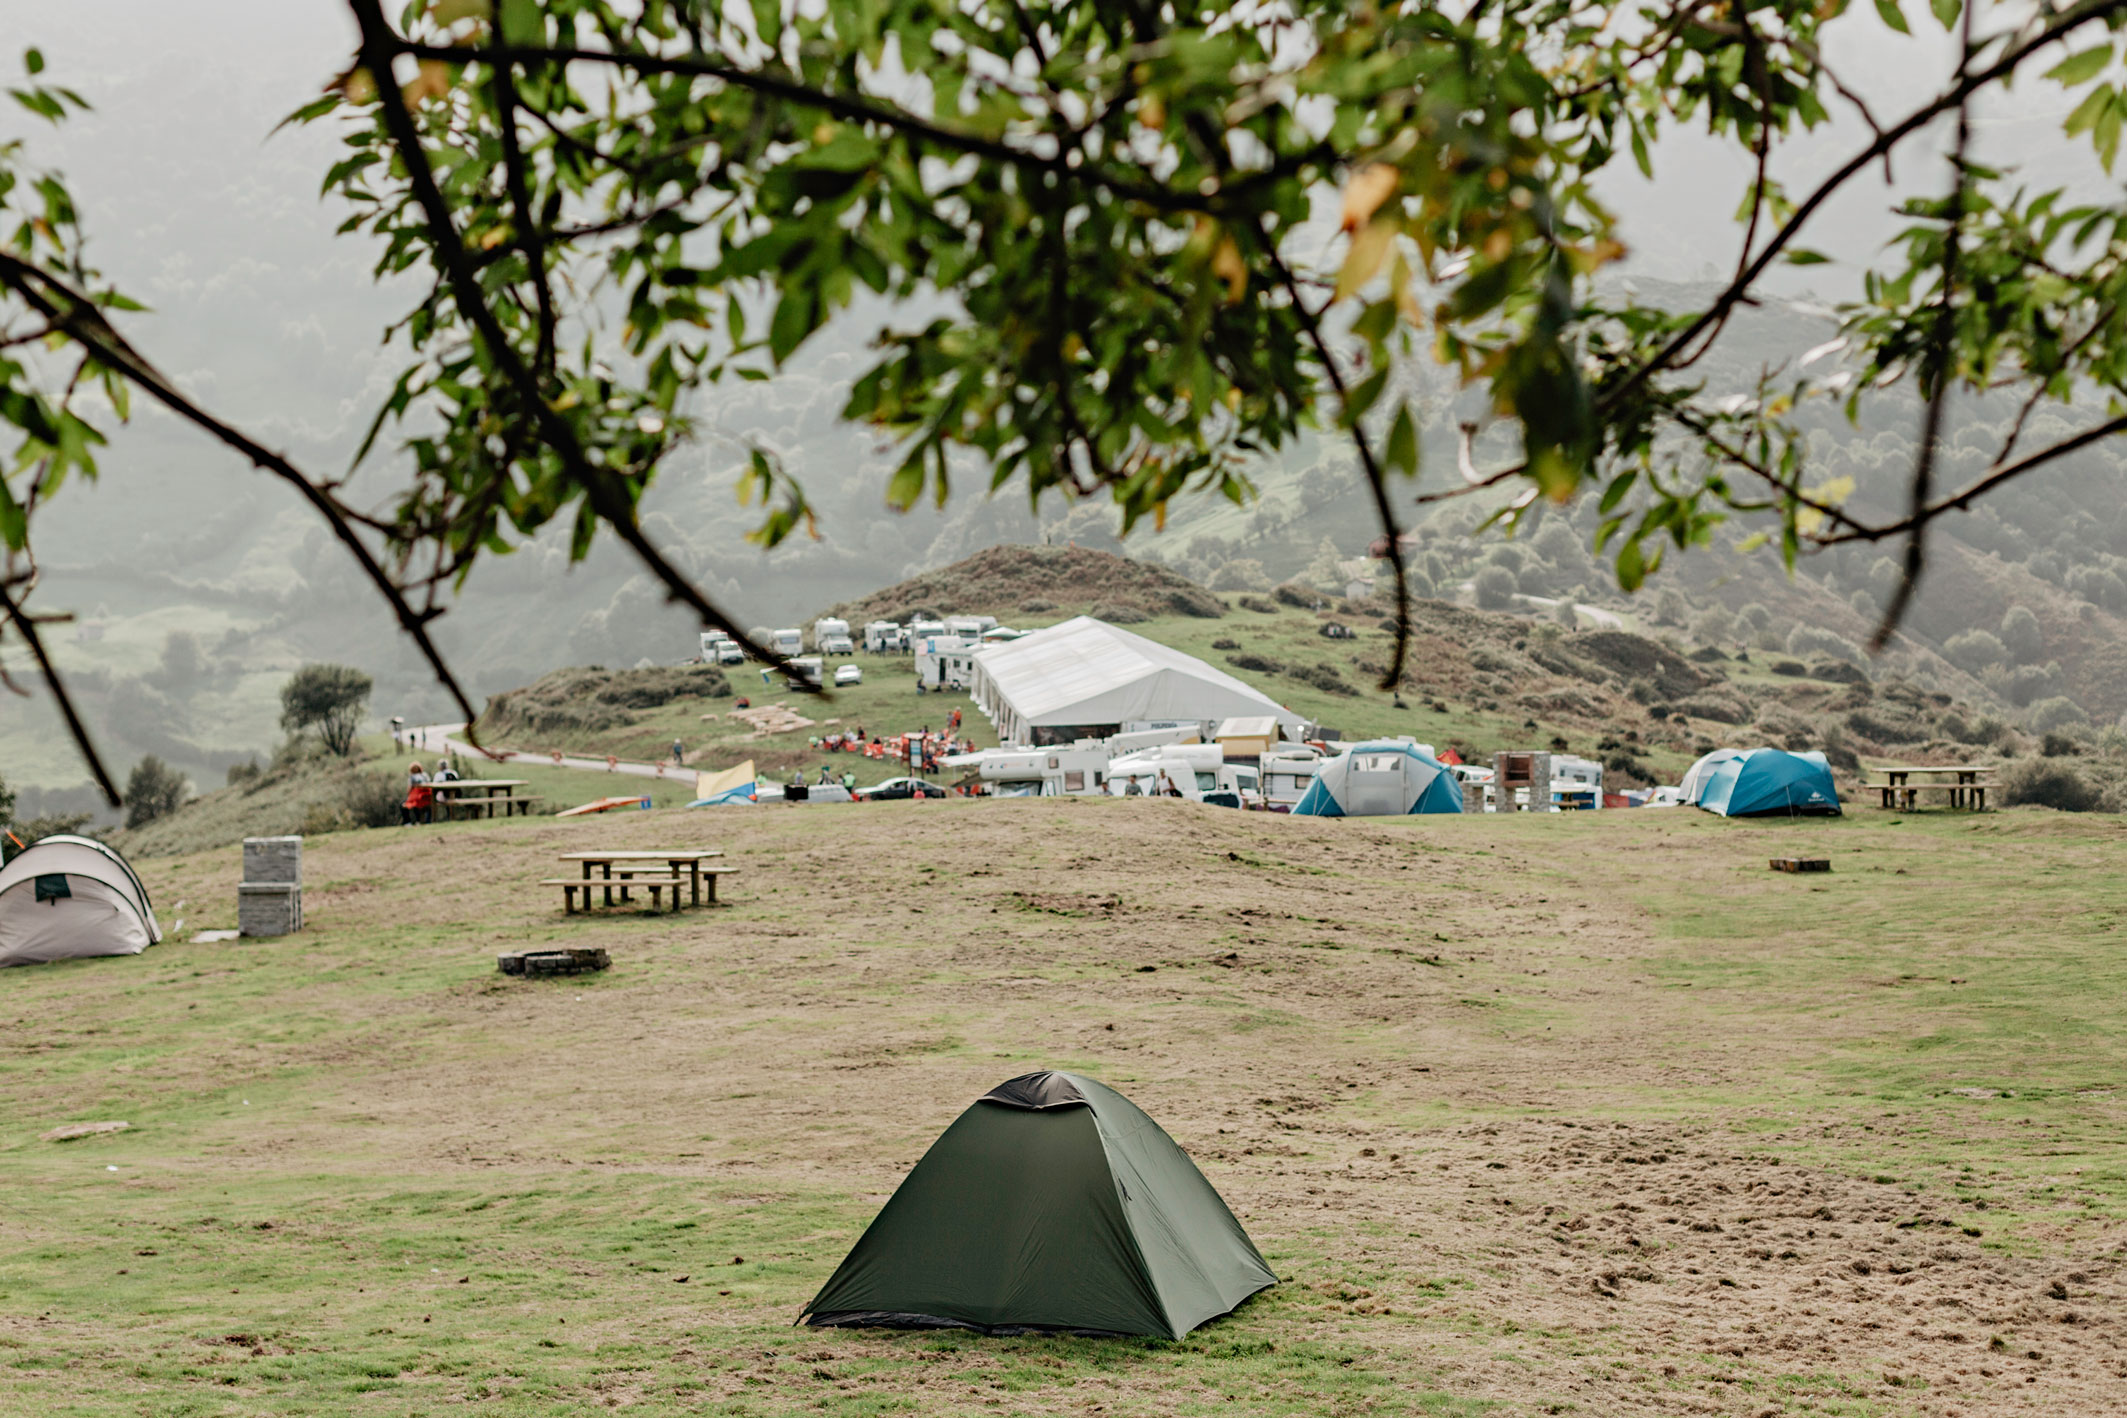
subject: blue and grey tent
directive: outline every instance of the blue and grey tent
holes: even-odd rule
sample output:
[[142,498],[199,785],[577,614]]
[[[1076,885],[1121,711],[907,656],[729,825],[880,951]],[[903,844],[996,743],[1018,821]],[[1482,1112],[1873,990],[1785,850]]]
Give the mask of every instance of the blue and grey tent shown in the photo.
[[1795,753],[1759,747],[1713,766],[1702,786],[1697,805],[1709,812],[1730,817],[1765,815],[1839,815],[1841,809],[1833,779],[1823,753]]
[[1402,741],[1373,741],[1358,744],[1322,764],[1309,788],[1291,810],[1294,815],[1343,816],[1396,815],[1462,812],[1461,786],[1452,773],[1420,746]]
[[1733,748],[1720,748],[1703,755],[1688,769],[1681,780],[1679,798],[1684,805],[1698,805],[1715,771],[1724,764],[1744,757],[1747,751]]

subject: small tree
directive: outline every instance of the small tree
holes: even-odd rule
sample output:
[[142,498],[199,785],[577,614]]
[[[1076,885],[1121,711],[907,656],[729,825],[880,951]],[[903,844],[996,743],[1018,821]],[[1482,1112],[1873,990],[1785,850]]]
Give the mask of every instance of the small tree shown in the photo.
[[183,803],[190,788],[185,778],[154,755],[147,755],[137,764],[129,777],[125,793],[127,813],[125,823],[127,828],[137,828],[169,814]]
[[373,685],[372,676],[351,667],[326,664],[312,664],[301,667],[281,689],[281,728],[292,735],[315,729],[323,746],[336,757],[349,755]]

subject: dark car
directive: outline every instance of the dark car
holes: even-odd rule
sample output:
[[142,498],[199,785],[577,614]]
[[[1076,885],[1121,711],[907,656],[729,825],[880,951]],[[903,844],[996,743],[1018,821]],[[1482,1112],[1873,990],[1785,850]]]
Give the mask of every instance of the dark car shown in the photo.
[[907,800],[917,798],[946,798],[946,789],[918,778],[898,777],[869,787],[856,790],[856,797],[862,801]]

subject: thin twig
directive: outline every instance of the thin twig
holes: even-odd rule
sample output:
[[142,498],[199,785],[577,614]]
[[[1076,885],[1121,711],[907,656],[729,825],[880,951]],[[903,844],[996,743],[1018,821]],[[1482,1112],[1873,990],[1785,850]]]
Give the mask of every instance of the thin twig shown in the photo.
[[1828,546],[1857,541],[1877,541],[1910,532],[1915,527],[1954,510],[1969,510],[1972,503],[2003,485],[2056,460],[2127,431],[2127,414],[2099,424],[2012,463],[1993,468],[1962,490],[1892,523],[1856,529],[1842,534],[1812,538],[1820,545]]
[[1400,685],[1411,635],[1410,595],[1405,554],[1401,542],[1401,532],[1383,475],[1364,430],[1361,418],[1352,410],[1348,387],[1323,334],[1315,313],[1307,306],[1293,274],[1278,251],[1262,217],[1257,216],[1250,228],[1285,293],[1340,403],[1369,486],[1393,571],[1396,594],[1396,635],[1390,663],[1378,686],[1389,691]]
[[557,319],[547,270],[543,237],[533,205],[522,152],[516,130],[517,101],[512,67],[506,63],[491,65],[493,92],[506,184],[517,219],[516,246],[525,255],[535,290],[538,332],[534,368],[540,374],[551,378],[555,353]]
[[112,808],[124,806],[121,793],[97,751],[57,669],[53,664],[37,631],[35,621],[4,586],[0,586],[0,608],[25,642],[40,668],[65,721],[70,735],[82,753],[97,784]]
[[1748,268],[1687,326],[1597,402],[1596,415],[1607,415],[1656,373],[1664,369],[1708,327],[1726,315],[1746,294],[1815,213],[1859,171],[1944,113],[1963,105],[1974,92],[2015,71],[2038,51],[2087,24],[2127,9],[2127,0],[2088,0],[2062,14],[2025,42],[2007,49],[1995,62],[1978,71],[1964,73],[1954,85],[1888,129],[1823,180],[1770,239]]
[[[1931,500],[1933,473],[1939,447],[1941,423],[1952,375],[1952,350],[1956,315],[1955,302],[1965,198],[1969,180],[1970,101],[1959,105],[1952,160],[1955,175],[1949,207],[1941,267],[1941,304],[1930,339],[1934,383],[1924,417],[1908,501],[1916,519]],[[1908,534],[1900,578],[1867,647],[1871,655],[1881,654],[1905,616],[1925,569],[1927,520],[1915,520]],[[1973,0],[1966,0],[1962,14],[1962,49],[1958,75],[1962,78],[1971,61]]]

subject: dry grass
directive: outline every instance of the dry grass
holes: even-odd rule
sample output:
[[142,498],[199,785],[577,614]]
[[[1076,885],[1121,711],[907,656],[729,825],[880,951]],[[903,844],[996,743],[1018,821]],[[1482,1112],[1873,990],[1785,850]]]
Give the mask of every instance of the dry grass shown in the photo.
[[[1753,825],[1659,812],[1537,819],[1289,820],[1155,801],[1027,801],[751,810],[346,834],[309,843],[306,935],[0,974],[0,1411],[81,1414],[427,1413],[477,1400],[506,1415],[618,1408],[705,1413],[2113,1413],[2122,1384],[2122,1015],[2120,827],[2035,814]],[[929,1141],[979,1091],[1037,1065],[1095,1072],[1147,1107],[1202,1164],[1286,1282],[1179,1345],[792,1331],[788,1323]],[[685,841],[722,844],[745,869],[716,913],[571,919],[527,888],[568,847]],[[167,916],[225,925],[239,869],[234,850],[142,864]],[[513,981],[492,973],[495,951],[558,939],[610,948],[614,970],[589,980]],[[34,1141],[49,1126],[125,1118],[131,1132],[60,1145]],[[1829,879],[1771,875],[1767,856],[1832,855]]]

